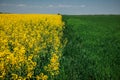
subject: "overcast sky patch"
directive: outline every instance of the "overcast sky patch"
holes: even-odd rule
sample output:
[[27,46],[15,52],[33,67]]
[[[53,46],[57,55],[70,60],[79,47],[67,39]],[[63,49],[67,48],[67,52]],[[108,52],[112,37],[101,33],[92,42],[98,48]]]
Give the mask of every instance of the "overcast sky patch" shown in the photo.
[[120,0],[33,0],[35,1],[31,0],[0,0],[0,12],[5,12],[22,13],[56,13],[60,12],[58,13],[69,14],[120,14]]

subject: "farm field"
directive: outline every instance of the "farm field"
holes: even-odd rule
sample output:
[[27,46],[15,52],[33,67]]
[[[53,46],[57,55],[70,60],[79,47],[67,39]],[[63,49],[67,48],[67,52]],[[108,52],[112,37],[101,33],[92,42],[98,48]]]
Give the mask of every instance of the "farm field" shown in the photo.
[[59,69],[60,63],[59,65],[59,60],[61,57],[62,53],[62,49],[64,45],[61,42],[61,41],[63,34],[63,26],[64,28],[61,15],[57,15],[39,14],[0,14],[0,80],[41,80],[54,79],[55,76],[59,74]]
[[120,15],[58,15],[36,14],[0,14],[0,80],[10,80],[8,79],[15,80],[69,80],[119,80],[120,78],[120,23]]
[[69,16],[65,15],[64,14],[63,19],[65,22],[64,37],[68,39],[68,41],[64,50],[62,59],[61,64],[63,68],[61,75],[61,77],[63,77],[64,78],[60,80],[119,80],[120,78],[120,16],[108,15],[99,15],[93,16],[88,15],[78,16],[73,15]]

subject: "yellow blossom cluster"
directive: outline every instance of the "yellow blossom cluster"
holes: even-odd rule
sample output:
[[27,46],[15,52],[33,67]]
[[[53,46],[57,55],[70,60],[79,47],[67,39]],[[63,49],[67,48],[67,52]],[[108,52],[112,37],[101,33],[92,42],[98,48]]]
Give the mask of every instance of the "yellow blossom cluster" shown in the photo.
[[60,67],[59,61],[61,54],[63,46],[63,45],[61,42],[63,32],[62,32],[64,27],[63,26],[62,17],[61,15],[57,15],[37,14],[0,14],[0,79],[5,79],[22,80],[31,79],[42,80],[46,80],[50,77],[48,76],[54,76],[59,74],[59,65]]

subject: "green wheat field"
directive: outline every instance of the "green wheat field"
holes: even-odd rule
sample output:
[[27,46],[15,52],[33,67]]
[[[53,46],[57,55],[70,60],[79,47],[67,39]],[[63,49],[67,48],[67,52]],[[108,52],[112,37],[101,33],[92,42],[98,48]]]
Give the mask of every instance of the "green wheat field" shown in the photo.
[[120,16],[118,15],[85,15],[81,16],[73,15],[64,15],[63,17],[63,21],[64,19],[66,26],[65,24],[64,37],[65,37],[69,40],[68,41],[64,50],[63,55],[61,62],[61,74],[58,78],[60,77],[60,80],[119,80],[120,78]]

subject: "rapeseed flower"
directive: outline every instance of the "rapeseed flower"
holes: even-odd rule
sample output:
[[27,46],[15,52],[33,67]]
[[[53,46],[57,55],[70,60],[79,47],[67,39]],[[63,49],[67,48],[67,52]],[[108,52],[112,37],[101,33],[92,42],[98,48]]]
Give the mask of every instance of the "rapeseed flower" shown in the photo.
[[31,79],[36,78],[37,80],[41,79],[42,80],[46,80],[50,77],[48,76],[54,76],[59,74],[59,65],[60,67],[59,61],[61,53],[61,48],[63,48],[63,45],[60,40],[61,40],[63,33],[63,27],[62,16],[60,15],[48,15],[40,14],[42,15],[36,14],[0,14],[0,79],[7,79],[20,80]]

